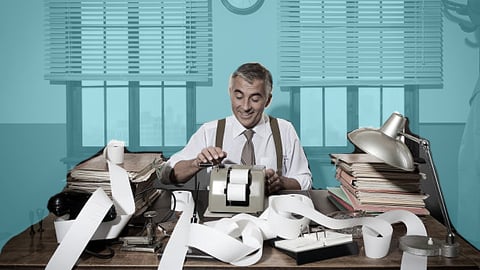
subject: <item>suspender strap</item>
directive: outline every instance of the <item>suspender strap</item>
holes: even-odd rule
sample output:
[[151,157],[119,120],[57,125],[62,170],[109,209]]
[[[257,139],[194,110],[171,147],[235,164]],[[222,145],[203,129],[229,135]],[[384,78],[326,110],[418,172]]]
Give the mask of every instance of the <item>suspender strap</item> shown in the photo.
[[274,141],[276,151],[277,165],[277,173],[280,177],[281,176],[283,171],[283,154],[281,137],[277,119],[271,116],[270,117],[270,124]]
[[216,137],[215,146],[221,148],[223,147],[223,142],[225,127],[226,120],[225,118],[223,119],[218,120],[217,124]]
[[[270,120],[270,124],[272,131],[273,138],[275,146],[277,163],[277,174],[282,176],[283,168],[283,155],[282,144],[279,127],[278,125],[278,121],[275,117],[269,116]],[[224,136],[226,119],[225,118],[217,121],[217,126],[215,142],[215,146],[222,148],[223,146],[223,140]]]

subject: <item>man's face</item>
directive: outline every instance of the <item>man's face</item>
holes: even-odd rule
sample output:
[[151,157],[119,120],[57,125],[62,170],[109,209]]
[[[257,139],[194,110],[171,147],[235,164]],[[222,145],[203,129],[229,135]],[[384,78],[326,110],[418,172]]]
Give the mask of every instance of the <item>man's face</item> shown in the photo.
[[238,76],[232,82],[230,90],[230,94],[232,109],[233,113],[239,122],[247,129],[252,128],[261,120],[264,109],[269,105],[272,96],[267,94],[265,90],[263,81],[259,80],[255,80],[252,85],[242,78]]

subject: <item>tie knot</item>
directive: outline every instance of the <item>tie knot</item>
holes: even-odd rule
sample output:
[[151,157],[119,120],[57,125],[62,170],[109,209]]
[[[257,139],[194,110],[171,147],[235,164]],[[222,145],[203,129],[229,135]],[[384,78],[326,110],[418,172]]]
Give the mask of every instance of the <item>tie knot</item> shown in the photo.
[[252,129],[248,129],[243,132],[243,133],[247,139],[248,141],[252,139],[254,132]]

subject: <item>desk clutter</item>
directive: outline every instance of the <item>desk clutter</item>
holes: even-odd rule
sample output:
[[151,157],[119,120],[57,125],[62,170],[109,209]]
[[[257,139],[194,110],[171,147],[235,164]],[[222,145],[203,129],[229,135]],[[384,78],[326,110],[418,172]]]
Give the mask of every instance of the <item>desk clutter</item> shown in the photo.
[[[171,234],[166,234],[160,239],[155,236],[162,227],[153,222],[158,213],[145,210],[149,205],[150,194],[165,193],[153,188],[144,188],[141,192],[137,191],[139,185],[144,184],[148,186],[154,177],[156,169],[163,164],[162,154],[144,153],[124,153],[123,146],[114,146],[112,151],[104,151],[104,155],[97,155],[76,166],[69,174],[68,188],[86,191],[93,190],[75,219],[58,217],[54,222],[58,246],[48,263],[46,269],[72,269],[90,240],[117,239],[123,242],[122,251],[146,251],[152,253],[162,252],[157,269],[182,269],[189,250],[196,249],[216,260],[236,266],[250,266],[259,262],[263,254],[264,242],[274,239],[273,246],[295,259],[300,264],[342,256],[360,254],[352,234],[337,232],[341,230],[362,226],[363,250],[367,258],[378,259],[388,255],[393,234],[392,224],[402,222],[407,229],[406,235],[427,237],[426,229],[421,219],[410,211],[395,209],[373,216],[365,216],[340,219],[330,217],[317,211],[311,198],[303,194],[270,195],[264,206],[263,188],[264,170],[258,167],[247,167],[213,168],[208,207],[215,211],[232,211],[238,214],[231,217],[208,221],[197,219],[198,189],[195,195],[186,190],[175,190],[167,200],[168,216],[175,216],[175,224]],[[141,212],[148,221],[145,227],[147,235],[128,237],[120,233]],[[402,259],[402,269],[426,269],[427,257],[412,257],[414,253],[404,252]],[[104,220],[112,206],[116,210],[112,219]],[[323,231],[310,232],[312,223]],[[257,215],[249,214],[245,211],[262,212]],[[336,164],[340,164],[340,158],[336,157]],[[260,190],[262,194],[255,194],[255,190]],[[169,238],[165,244],[160,240]]]
[[350,154],[330,154],[331,160],[335,165],[335,177],[340,184],[338,187],[328,187],[331,201],[342,210],[353,211],[361,211],[372,214],[376,214],[398,209],[407,210],[418,215],[428,215],[429,213],[424,200],[429,196],[422,193],[419,185],[423,178],[417,167],[414,171],[407,171],[396,168],[381,161],[369,154],[359,153],[354,153]]
[[[175,209],[182,212],[176,225],[162,253],[158,269],[182,269],[190,248],[196,249],[222,262],[244,267],[254,265],[262,259],[264,245],[264,241],[274,241],[272,245],[294,258],[297,264],[301,264],[336,257],[359,254],[357,242],[353,240],[351,235],[337,233],[333,231],[362,225],[363,246],[362,251],[367,258],[378,259],[385,257],[389,252],[393,234],[392,224],[402,222],[407,229],[407,235],[427,235],[425,226],[418,216],[408,211],[400,210],[394,210],[372,217],[363,217],[344,219],[335,219],[327,216],[315,210],[312,200],[307,196],[300,194],[273,195],[269,197],[268,206],[259,217],[243,213],[230,217],[201,223],[191,222],[191,217],[194,212],[195,202],[192,195],[184,191],[178,191],[175,196],[177,200]],[[426,269],[427,263],[427,257],[419,257],[405,252],[402,258],[401,269]],[[322,227],[326,231],[315,233],[305,233],[312,223]]]
[[[134,215],[142,214],[148,206],[159,196],[160,190],[153,188],[155,176],[155,169],[161,166],[164,161],[163,153],[137,153],[128,151],[124,153],[123,161],[118,165],[127,171],[128,177],[132,185],[132,190],[134,194],[135,204],[136,209]],[[98,154],[78,164],[67,174],[67,180],[66,189],[93,192],[100,187],[111,197],[111,192],[110,177],[105,155]]]

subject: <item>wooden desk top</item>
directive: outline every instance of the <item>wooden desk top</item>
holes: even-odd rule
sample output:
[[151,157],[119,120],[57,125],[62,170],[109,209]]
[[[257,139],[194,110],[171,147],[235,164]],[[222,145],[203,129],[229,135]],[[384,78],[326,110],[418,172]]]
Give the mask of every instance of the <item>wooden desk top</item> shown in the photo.
[[[43,222],[44,231],[30,235],[30,230],[28,229],[10,240],[4,247],[0,255],[0,269],[44,269],[58,245],[56,241],[53,223],[54,218],[51,214]],[[365,256],[362,240],[358,240],[360,251],[358,255],[345,256],[301,265],[297,267],[304,269],[399,269],[402,254],[398,247],[398,237],[405,233],[405,227],[401,224],[395,224],[394,229],[394,234],[388,256],[380,259],[372,259]],[[83,256],[79,260],[76,269],[157,269],[159,260],[156,254],[140,252],[130,252],[120,250],[121,244],[114,245],[115,255],[112,259],[101,259]],[[460,254],[457,258],[432,257],[428,258],[428,269],[480,269],[480,252],[458,237],[460,245]],[[276,269],[281,268],[288,269],[297,266],[295,260],[265,243],[262,258],[258,263],[249,267],[251,269]],[[185,261],[184,269],[218,269],[236,267],[231,265],[211,259],[193,259],[189,258]],[[446,228],[432,217],[428,216],[422,218],[430,236],[442,239],[446,234]],[[322,212],[335,209],[326,198],[326,191],[311,191],[311,196],[315,203],[318,210]]]

